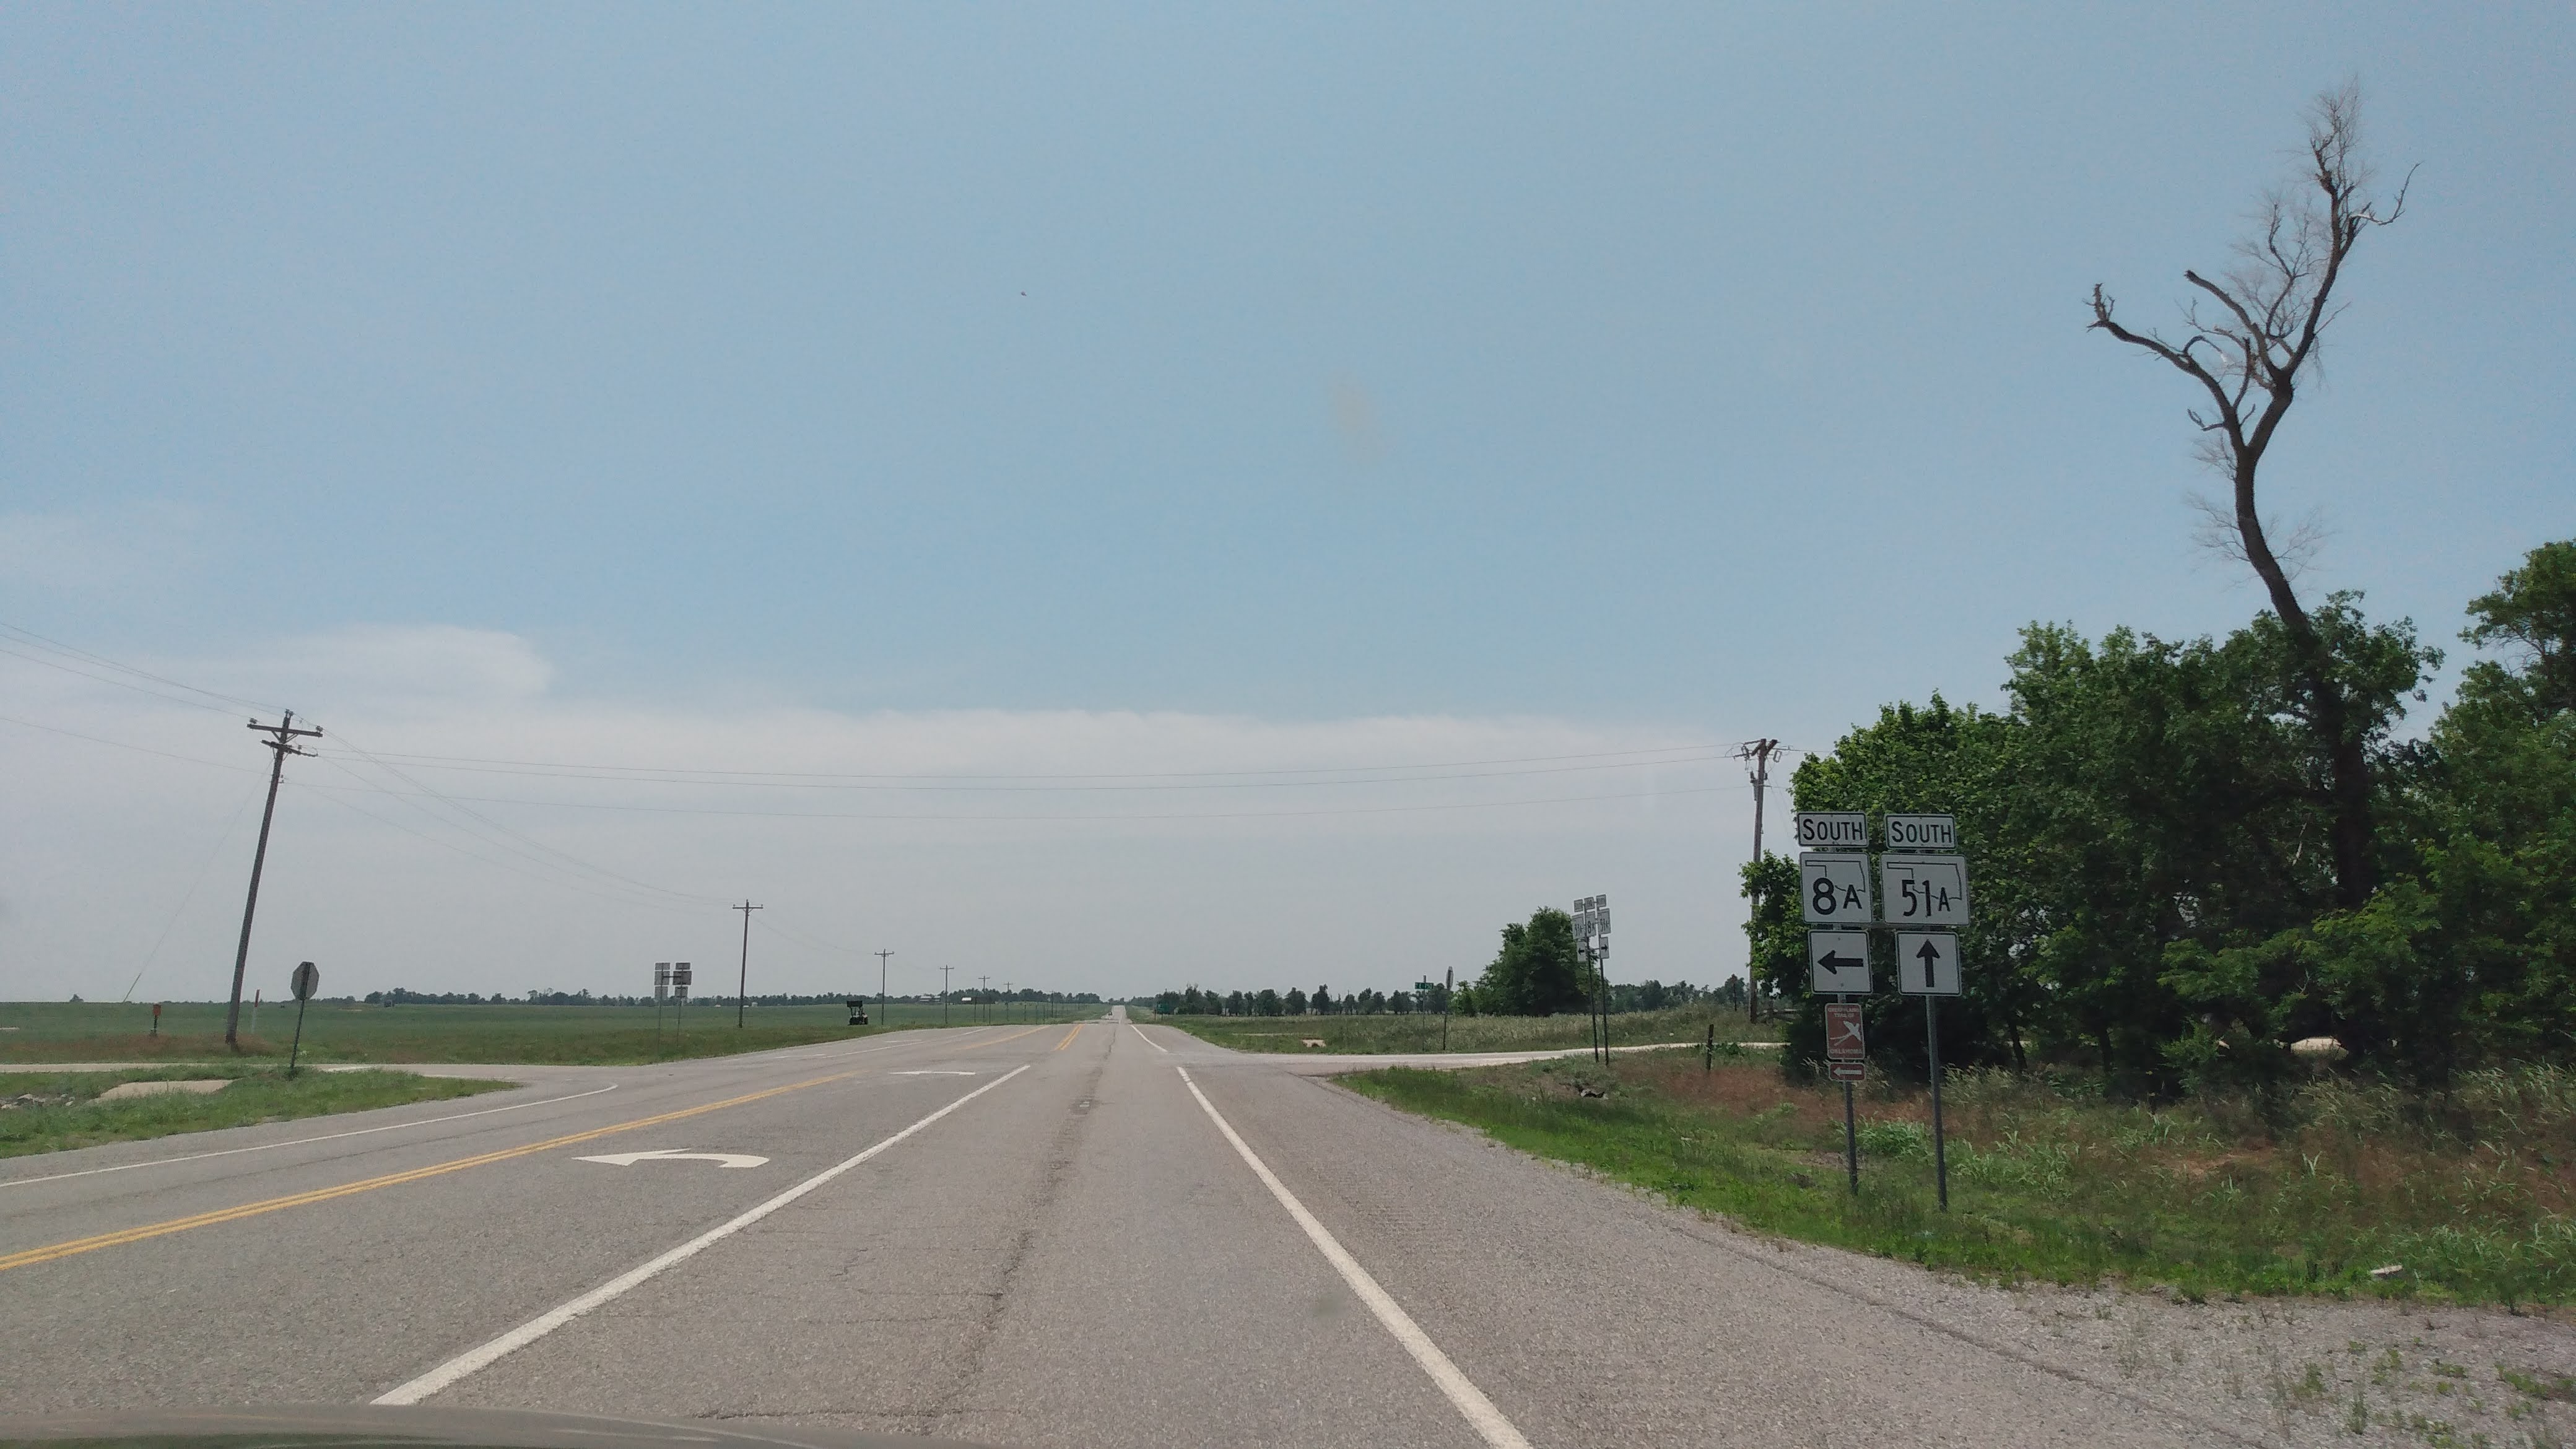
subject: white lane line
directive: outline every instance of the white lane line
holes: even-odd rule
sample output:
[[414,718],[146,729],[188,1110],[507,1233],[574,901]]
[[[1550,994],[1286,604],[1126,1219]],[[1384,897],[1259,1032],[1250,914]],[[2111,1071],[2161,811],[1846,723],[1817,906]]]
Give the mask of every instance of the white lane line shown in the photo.
[[614,1299],[850,1171],[1030,1068],[1025,1064],[955,1100],[887,1138],[729,1220],[574,1299],[375,1398],[373,1405],[410,1405],[436,1393]]
[[1134,1030],[1139,1037],[1159,1052],[1169,1055],[1169,1049],[1162,1047],[1143,1032],[1137,1024],[1130,1022],[1131,1030]]
[[1530,1449],[1529,1442],[1287,1188],[1241,1138],[1191,1078],[1185,1067],[1176,1067],[1183,1082],[1227,1140],[1348,1285],[1429,1376],[1492,1449]]
[[50,1175],[0,1181],[0,1189],[116,1172],[169,1165],[336,1140],[375,1133],[455,1121],[579,1099],[619,1089],[613,1084],[576,1094],[485,1109],[271,1143]]

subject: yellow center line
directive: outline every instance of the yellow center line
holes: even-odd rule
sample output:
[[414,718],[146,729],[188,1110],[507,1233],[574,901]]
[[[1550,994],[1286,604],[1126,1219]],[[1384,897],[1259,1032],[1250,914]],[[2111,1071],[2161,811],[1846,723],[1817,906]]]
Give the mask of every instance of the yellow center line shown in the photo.
[[1005,1036],[974,1044],[960,1049],[965,1050],[979,1049],[983,1047],[1002,1044],[1048,1029],[1045,1025],[1039,1025]]
[[1077,1023],[1056,1046],[1053,1050],[1062,1051],[1077,1037],[1082,1027],[1082,1023]]
[[529,1144],[420,1168],[40,1247],[0,1257],[0,1272],[116,1246],[407,1183],[596,1139],[603,1136],[675,1121],[855,1076],[856,1072],[843,1072]]

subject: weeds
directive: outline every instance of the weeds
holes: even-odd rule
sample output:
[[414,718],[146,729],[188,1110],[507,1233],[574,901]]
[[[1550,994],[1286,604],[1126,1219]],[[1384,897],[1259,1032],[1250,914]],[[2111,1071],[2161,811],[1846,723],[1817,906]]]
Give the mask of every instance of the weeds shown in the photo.
[[[2424,1295],[2467,1302],[2576,1303],[2576,1075],[2543,1065],[2466,1073],[2434,1095],[2328,1077],[2272,1093],[2145,1104],[2110,1101],[2090,1083],[2041,1075],[1961,1072],[1944,1089],[1953,1212],[1934,1210],[1928,1104],[1922,1093],[1875,1082],[1863,1089],[1862,1194],[1814,1193],[1796,1184],[1842,1155],[1840,1093],[1788,1082],[1770,1065],[1721,1065],[1711,1074],[1678,1053],[1627,1057],[1611,1068],[1550,1062],[1456,1074],[1386,1071],[1344,1079],[1357,1089],[1416,1110],[1474,1124],[1523,1149],[1575,1161],[1772,1232],[1980,1273],[2080,1281],[2119,1278],[2163,1283],[2188,1300],[2222,1292]],[[2380,1383],[2403,1370],[2394,1361],[2373,1371]],[[2394,1263],[2404,1272],[2375,1279],[2371,1271]]]

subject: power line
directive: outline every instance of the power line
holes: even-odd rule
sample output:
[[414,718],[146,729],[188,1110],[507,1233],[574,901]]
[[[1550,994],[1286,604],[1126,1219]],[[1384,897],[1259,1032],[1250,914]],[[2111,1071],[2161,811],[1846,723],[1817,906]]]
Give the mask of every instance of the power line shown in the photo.
[[[572,772],[543,774],[550,778],[640,779],[656,783],[754,784],[774,782],[839,781],[901,785],[932,781],[967,789],[972,782],[1119,781],[1218,781],[1240,777],[1390,774],[1394,772],[1477,768],[1490,765],[1549,764],[1567,761],[1616,760],[1624,763],[1575,768],[1634,768],[1665,764],[1689,764],[1726,757],[1720,747],[1699,744],[1579,754],[1391,765],[1330,766],[1198,771],[1064,773],[1060,774],[958,773],[881,773],[746,771],[674,766],[620,766],[579,762],[518,760],[390,753],[375,757],[475,773]],[[1234,788],[1228,785],[1168,786],[1146,784],[1126,788]],[[1330,781],[1320,783],[1402,783],[1399,779]],[[1646,759],[1652,755],[1679,755],[1679,759]],[[1478,776],[1435,776],[1427,778],[1482,778]],[[1076,788],[1026,785],[1019,788]]]

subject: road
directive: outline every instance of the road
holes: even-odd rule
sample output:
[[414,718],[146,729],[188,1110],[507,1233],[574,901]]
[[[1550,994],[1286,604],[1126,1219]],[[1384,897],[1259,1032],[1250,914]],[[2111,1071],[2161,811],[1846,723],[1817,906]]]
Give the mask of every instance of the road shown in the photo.
[[506,1094],[0,1162],[0,1403],[29,1414],[78,1408],[391,1401],[836,1424],[1012,1445],[2066,1445],[2264,1442],[2264,1413],[2120,1377],[1959,1286],[1898,1266],[1779,1247],[1371,1102],[1275,1060],[1235,1055],[1168,1029],[1103,1022],[908,1032],[831,1045],[649,1067],[484,1069],[527,1084]]

